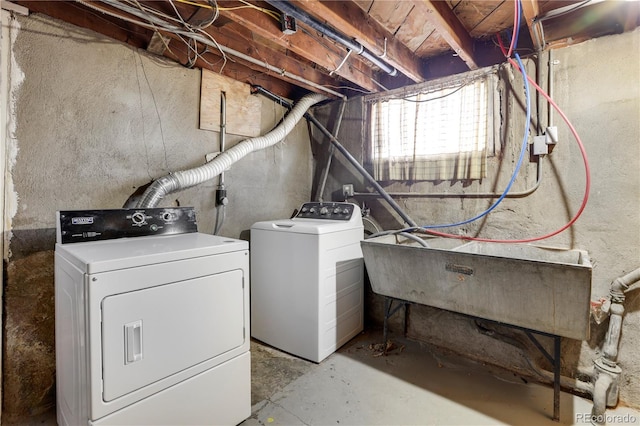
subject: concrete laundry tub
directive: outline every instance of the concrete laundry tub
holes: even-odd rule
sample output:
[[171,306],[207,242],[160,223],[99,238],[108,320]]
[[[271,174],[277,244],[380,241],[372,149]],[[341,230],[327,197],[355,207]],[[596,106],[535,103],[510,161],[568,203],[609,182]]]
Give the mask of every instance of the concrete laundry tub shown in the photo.
[[421,237],[429,247],[424,247],[418,242],[399,235],[385,235],[361,241],[362,251],[373,291],[384,296],[435,307],[555,335],[581,340],[588,340],[592,266],[585,250],[549,248],[525,244],[513,244],[467,241],[444,238]]

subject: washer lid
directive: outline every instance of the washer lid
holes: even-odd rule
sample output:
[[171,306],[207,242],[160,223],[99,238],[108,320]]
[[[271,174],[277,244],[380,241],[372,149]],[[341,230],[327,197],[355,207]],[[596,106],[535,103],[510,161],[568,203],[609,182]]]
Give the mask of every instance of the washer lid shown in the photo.
[[248,250],[248,242],[246,241],[200,233],[191,233],[175,235],[139,237],[112,240],[69,244],[56,244],[56,254],[60,255],[88,274],[174,261],[196,257],[212,255],[236,251]]
[[359,223],[352,221],[348,222],[339,220],[307,219],[296,218],[294,219],[288,219],[258,222],[251,226],[251,230],[261,230],[277,232],[282,232],[319,235],[356,229],[364,229],[360,218]]

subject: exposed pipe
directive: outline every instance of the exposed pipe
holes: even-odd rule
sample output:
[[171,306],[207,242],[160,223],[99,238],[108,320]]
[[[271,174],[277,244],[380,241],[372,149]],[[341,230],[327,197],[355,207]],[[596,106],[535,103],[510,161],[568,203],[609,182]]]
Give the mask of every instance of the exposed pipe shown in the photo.
[[[545,369],[528,356],[527,356],[531,348],[526,344],[518,339],[480,325],[475,321],[476,330],[482,334],[511,345],[520,350],[524,356],[525,360],[531,369],[542,378],[552,383],[554,382],[554,372]],[[560,376],[560,385],[564,388],[573,390],[579,393],[593,394],[593,383],[570,377],[564,376]],[[580,373],[591,378],[591,372],[583,371],[579,370]]]
[[[553,50],[548,50],[548,78],[547,82],[548,88],[548,92],[549,97],[553,98],[554,94],[554,74],[553,69],[554,63],[553,54]],[[554,108],[548,107],[548,121],[547,125],[551,128],[553,125]]]
[[[335,153],[335,147],[331,144],[328,155],[327,161],[324,169],[322,175],[317,197],[318,201],[322,202],[323,200],[325,187],[331,165],[334,153]],[[340,110],[334,128],[333,134],[338,134],[341,124],[346,106],[346,100],[343,99],[340,106]]]
[[[420,198],[497,198],[501,196],[501,194],[488,192],[484,193],[428,193],[406,192],[387,192],[390,196],[395,197]],[[537,190],[540,185],[542,178],[541,167],[542,157],[539,157],[536,169],[536,181],[534,185],[526,190],[515,192],[509,192],[504,198],[520,198],[528,196]],[[366,196],[379,197],[380,195],[376,193],[366,192],[368,193],[359,192],[355,192],[353,196]]]
[[367,49],[360,43],[353,39],[348,37],[332,28],[325,25],[305,12],[300,10],[287,1],[271,0],[266,0],[267,3],[277,8],[281,11],[291,16],[297,20],[306,24],[315,30],[338,42],[371,62],[390,75],[393,76],[397,75],[397,70],[392,66],[382,60],[375,54]]
[[211,179],[219,175],[233,164],[251,152],[263,149],[276,144],[287,136],[293,129],[297,123],[305,114],[309,107],[327,98],[319,94],[308,94],[295,104],[289,113],[283,120],[279,126],[262,136],[254,138],[246,139],[222,153],[208,163],[192,169],[176,172],[160,178],[155,181],[147,188],[138,204],[138,208],[153,208],[168,194],[189,188]]
[[[349,152],[316,118],[309,114],[304,114],[304,117],[316,126],[330,141],[370,184],[379,192],[382,198],[389,203],[389,204],[403,220],[407,224],[412,227],[419,227],[385,191],[382,187],[360,164]],[[284,99],[272,93],[260,86],[252,86],[253,91],[260,93],[286,107],[290,108],[291,104]]]
[[[221,91],[220,119],[220,148],[219,152],[222,153],[225,151],[226,139],[226,93],[223,91]],[[220,175],[220,185],[224,188],[224,170]]]
[[542,15],[533,18],[533,23],[542,22],[551,19],[573,12],[586,6],[596,4],[606,0],[586,0],[576,5],[573,4],[552,10]]
[[624,301],[624,297],[623,293],[627,292],[630,289],[631,285],[639,281],[640,281],[640,268],[637,269],[625,275],[614,280],[611,285],[611,294],[612,298],[622,296],[622,300]]
[[336,91],[272,65],[264,61],[258,60],[250,56],[238,51],[215,42],[210,38],[169,23],[160,18],[145,13],[138,9],[122,4],[118,1],[114,0],[101,0],[106,4],[142,19],[147,20],[149,24],[122,15],[95,5],[95,2],[84,0],[75,0],[79,3],[89,8],[114,17],[143,26],[154,31],[161,30],[175,34],[184,36],[211,47],[218,49],[224,53],[254,64],[273,72],[324,92],[345,100],[346,96]]
[[[228,199],[226,195],[226,190],[224,182],[224,171],[220,173],[218,189],[216,191],[216,216],[214,228],[214,235],[218,235],[220,230],[223,225],[226,215],[226,206],[228,203]],[[226,93],[221,90],[220,119],[220,147],[219,152],[220,154],[225,151],[226,137]]]
[[616,278],[611,284],[609,297],[611,301],[609,325],[602,349],[602,354],[594,363],[595,379],[593,399],[594,403],[591,414],[591,424],[600,426],[606,423],[605,411],[607,406],[613,407],[617,404],[619,389],[619,380],[622,370],[617,364],[618,349],[624,313],[625,294],[635,282],[640,281],[640,268],[637,269],[623,276]]
[[417,242],[422,246],[426,248],[430,248],[429,247],[428,243],[421,238],[413,234],[406,232],[401,232],[397,234],[406,238]]
[[599,372],[594,386],[593,401],[593,407],[591,415],[591,423],[598,426],[606,424],[606,419],[604,414],[606,410],[607,402],[607,394],[614,380],[614,376],[603,372]]

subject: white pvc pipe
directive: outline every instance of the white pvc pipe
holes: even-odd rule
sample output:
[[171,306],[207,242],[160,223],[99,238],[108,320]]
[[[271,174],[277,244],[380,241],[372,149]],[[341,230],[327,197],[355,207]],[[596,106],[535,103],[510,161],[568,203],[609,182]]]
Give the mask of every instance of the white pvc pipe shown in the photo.
[[311,106],[328,98],[319,94],[308,94],[296,103],[293,108],[278,127],[264,135],[259,137],[247,139],[228,149],[208,163],[192,169],[176,172],[160,178],[153,182],[146,190],[137,206],[139,208],[154,208],[168,194],[192,187],[218,176],[225,170],[251,152],[263,149],[276,144],[287,136]]

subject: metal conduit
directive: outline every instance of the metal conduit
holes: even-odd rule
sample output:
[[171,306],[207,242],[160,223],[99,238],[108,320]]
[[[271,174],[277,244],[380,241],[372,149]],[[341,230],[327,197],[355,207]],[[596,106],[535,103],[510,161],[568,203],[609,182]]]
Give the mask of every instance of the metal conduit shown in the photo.
[[[393,209],[402,219],[405,223],[412,227],[418,227],[417,223],[412,220],[402,209],[386,192],[380,185],[360,164],[338,140],[314,117],[307,112],[303,116],[317,127],[330,141],[358,171],[375,189],[379,193],[381,197],[385,199]],[[292,108],[292,104],[286,100],[272,93],[260,86],[252,86],[252,91],[259,93],[288,108]]]
[[382,60],[375,54],[367,49],[360,43],[353,39],[346,36],[332,28],[325,25],[311,16],[295,7],[289,1],[266,0],[267,3],[279,9],[279,10],[308,25],[315,30],[320,32],[330,38],[365,58],[393,77],[397,74],[397,70],[392,66]]

